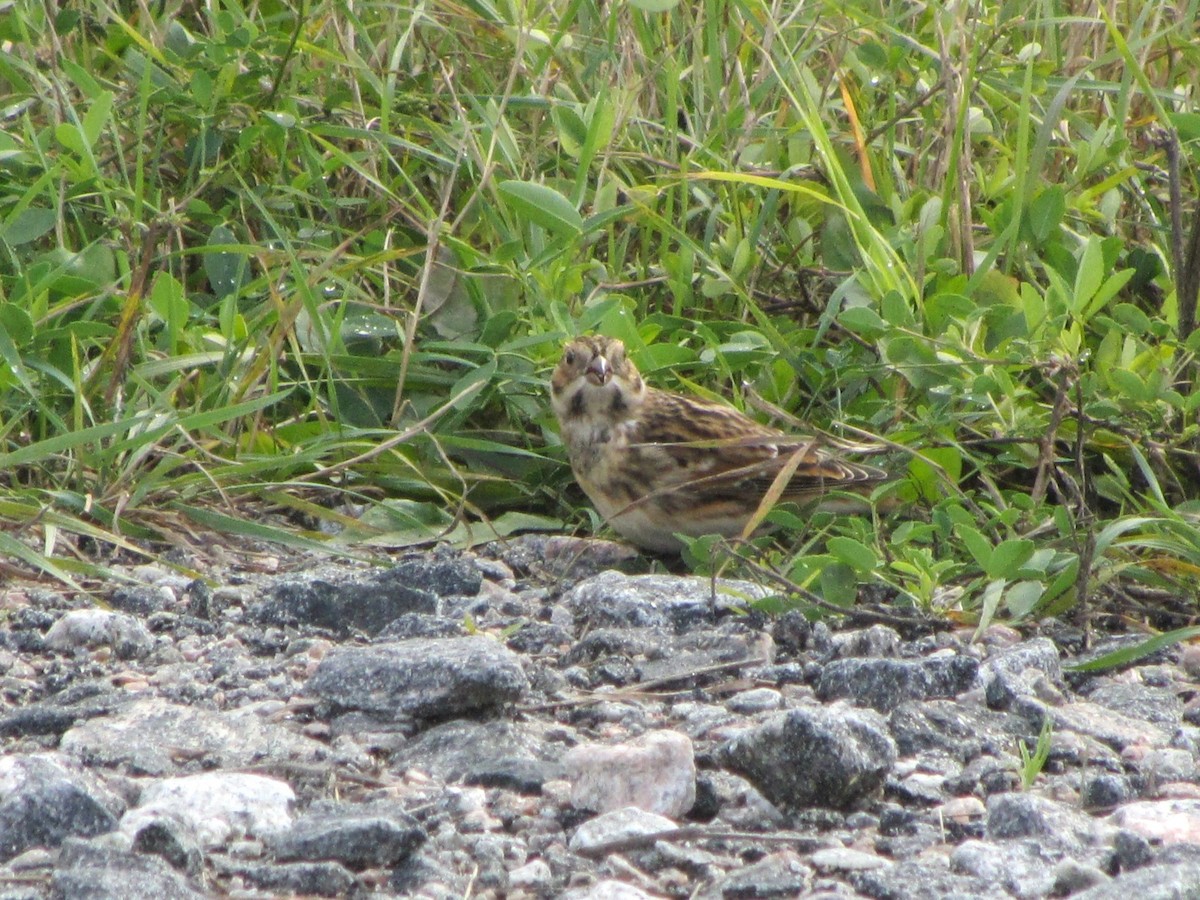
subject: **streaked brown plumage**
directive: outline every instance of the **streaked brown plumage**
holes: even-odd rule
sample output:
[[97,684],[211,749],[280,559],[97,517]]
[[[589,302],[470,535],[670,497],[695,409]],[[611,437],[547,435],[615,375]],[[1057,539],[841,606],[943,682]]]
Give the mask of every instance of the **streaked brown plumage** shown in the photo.
[[888,477],[884,470],[844,460],[815,438],[793,436],[756,422],[731,407],[646,386],[620,340],[589,335],[569,342],[551,380],[551,398],[575,477],[596,508],[618,533],[641,547],[660,552],[677,552],[681,545],[674,533],[738,535],[742,532],[780,472],[789,465],[797,466],[779,499],[806,504],[833,490],[862,491]]

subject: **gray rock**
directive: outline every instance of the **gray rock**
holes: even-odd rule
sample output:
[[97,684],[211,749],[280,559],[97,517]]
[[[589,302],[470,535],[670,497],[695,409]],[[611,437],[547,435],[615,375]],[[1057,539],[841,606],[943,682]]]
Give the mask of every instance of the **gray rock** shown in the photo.
[[747,715],[777,710],[785,706],[782,694],[777,690],[769,688],[757,688],[739,692],[730,697],[725,705],[732,712]]
[[851,873],[848,878],[849,883],[859,894],[874,898],[902,898],[906,900],[1011,900],[1012,895],[997,885],[976,877],[947,870],[944,864],[920,861],[905,861],[894,865]]
[[882,712],[894,710],[905,701],[952,697],[969,689],[977,676],[979,662],[971,657],[956,656],[927,660],[871,659],[839,659],[824,666],[817,687],[817,697],[825,702],[840,699],[850,699],[858,705],[871,707]]
[[158,857],[119,851],[77,838],[64,842],[57,867],[51,880],[50,896],[56,900],[172,900],[202,900],[206,895],[198,887],[170,868],[164,860]]
[[406,859],[426,838],[425,832],[411,816],[398,811],[390,816],[357,814],[351,806],[341,812],[329,811],[307,815],[295,821],[290,829],[278,833],[268,841],[277,859],[285,861],[336,861],[355,871],[376,867],[392,867]]
[[493,640],[479,635],[459,638],[423,639],[361,647],[338,648],[325,657],[304,687],[304,693],[324,701],[337,710],[356,709],[395,716],[444,717],[482,712],[519,700],[529,686],[517,655]]
[[817,708],[794,710],[773,716],[762,724],[739,735],[721,747],[720,757],[729,768],[747,777],[771,802],[784,807],[822,806],[837,809],[847,809],[879,789],[896,758],[895,744],[886,732],[883,721],[876,713],[866,710]]
[[1051,891],[1054,896],[1070,896],[1092,887],[1108,883],[1111,879],[1109,875],[1095,866],[1086,864],[1073,860],[1064,860],[1053,869],[1053,883]]
[[165,610],[173,605],[176,598],[171,590],[163,586],[138,585],[129,587],[118,587],[108,595],[108,603],[115,610],[144,618],[153,613]]
[[637,549],[625,543],[591,538],[578,538],[554,535],[526,534],[488,546],[488,550],[499,555],[500,559],[517,573],[524,575],[545,573],[562,578],[584,578],[605,570],[645,565]]
[[1145,836],[1126,829],[1118,829],[1113,838],[1114,857],[1118,868],[1122,871],[1129,871],[1150,864],[1154,858],[1154,851],[1149,841]]
[[878,658],[898,656],[901,644],[900,635],[892,628],[882,625],[875,625],[865,629],[842,632],[832,635],[831,645],[832,655],[840,659],[856,657]]
[[147,698],[111,715],[93,719],[73,728],[63,735],[60,747],[64,753],[92,765],[127,766],[134,774],[165,775],[178,772],[181,762],[204,760],[209,766],[232,767],[250,766],[262,758],[314,762],[326,757],[326,747],[263,719],[250,710],[223,712],[188,707]]
[[988,799],[986,833],[990,839],[1033,838],[1046,845],[1074,852],[1097,842],[1098,826],[1090,817],[1067,805],[1032,793],[1008,793],[994,796]]
[[1145,684],[1104,680],[1092,686],[1086,693],[1087,699],[1093,703],[1120,713],[1125,716],[1153,723],[1168,734],[1180,726],[1184,710],[1184,704],[1176,689],[1169,687],[1156,687]]
[[234,874],[258,889],[282,894],[308,896],[345,897],[353,893],[357,885],[354,875],[343,866],[334,862],[302,862],[265,865],[241,865],[226,868],[226,874]]
[[431,614],[438,612],[438,598],[430,592],[401,583],[333,582],[317,579],[310,581],[284,582],[273,587],[269,598],[252,606],[249,611],[251,620],[268,625],[322,628],[344,638],[356,630],[368,635],[375,635],[400,616],[411,613]]
[[1083,780],[1080,789],[1080,803],[1086,809],[1102,809],[1117,806],[1131,799],[1134,795],[1129,780],[1123,775],[1101,772],[1087,775]]
[[89,680],[73,686],[55,694],[45,700],[17,708],[0,718],[0,736],[62,734],[79,721],[107,714],[118,708],[130,704],[132,700],[127,693],[113,689],[110,684]]
[[32,847],[55,847],[71,836],[89,837],[111,831],[115,828],[121,807],[120,801],[97,784],[94,778],[70,769],[52,754],[0,757],[0,861],[10,859]]
[[889,727],[901,756],[906,757],[935,752],[965,763],[984,754],[996,756],[1012,752],[1018,738],[1027,736],[1028,728],[1022,720],[975,704],[936,699],[924,702],[901,703],[889,716]]
[[1122,751],[1131,746],[1166,747],[1171,736],[1162,729],[1143,719],[1130,717],[1091,702],[1081,700],[1062,704],[1042,706],[1043,715],[1048,716],[1052,721],[1055,732],[1069,731],[1092,738],[1118,751]]
[[1018,897],[1044,897],[1052,890],[1055,882],[1055,868],[1062,856],[1052,848],[1037,840],[988,842],[968,839],[952,851],[949,862],[951,872],[973,876],[981,883],[995,886]]
[[883,868],[893,864],[876,854],[845,847],[838,847],[819,850],[810,855],[809,861],[820,872],[824,873],[840,871],[852,872]]
[[570,890],[563,893],[561,900],[657,900],[656,895],[647,892],[633,885],[618,880],[601,880],[587,887]]
[[537,731],[502,719],[486,721],[454,720],[429,728],[397,751],[393,758],[393,766],[420,770],[444,781],[510,788],[526,793],[537,793],[545,780],[561,777],[561,766],[554,761],[540,759],[537,754],[547,752]]
[[1173,865],[1156,865],[1121,874],[1110,881],[1072,895],[1072,900],[1156,900],[1195,900],[1200,897],[1200,862],[1192,862]]
[[132,850],[136,853],[161,857],[173,868],[193,878],[200,875],[203,862],[203,850],[191,822],[168,817],[162,817],[147,822],[135,832],[132,843]]
[[737,869],[720,880],[714,887],[713,895],[724,898],[751,898],[798,897],[810,890],[813,876],[813,871],[798,854],[790,850],[784,850],[767,856],[756,862]]
[[613,626],[625,628],[667,628],[679,631],[698,624],[713,622],[719,614],[746,608],[750,603],[768,595],[764,589],[751,583],[701,578],[660,575],[627,575],[614,571],[606,571],[581,582],[565,595],[562,602],[576,617],[578,621],[594,628]]
[[1043,637],[1026,641],[987,660],[981,666],[979,672],[979,684],[984,688],[989,706],[996,709],[1006,709],[1018,697],[1034,696],[1037,692],[1039,683],[1044,681],[1056,688],[1064,684],[1059,651],[1053,641]]

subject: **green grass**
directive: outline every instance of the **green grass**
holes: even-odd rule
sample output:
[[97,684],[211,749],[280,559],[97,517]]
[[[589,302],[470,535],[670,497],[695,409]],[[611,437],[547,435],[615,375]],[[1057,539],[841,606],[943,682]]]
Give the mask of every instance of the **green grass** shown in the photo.
[[1198,567],[1195,346],[1175,290],[1200,271],[1180,222],[1194,221],[1200,116],[1191,90],[1200,76],[1195,4],[1120,3],[1111,21],[1067,0],[940,7],[871,2],[772,5],[744,0],[426,4],[78,2],[48,18],[45,4],[10,0],[0,25],[0,405],[0,520],[13,566],[67,580],[104,573],[99,545],[154,553],[199,529],[358,553],[441,537],[465,544],[530,528],[593,527],[563,460],[543,385],[564,336],[593,329],[621,337],[654,383],[724,396],[745,407],[774,407],[851,438],[882,437],[900,479],[882,491],[917,517],[845,518],[772,510],[783,537],[732,550],[697,541],[687,556],[697,569],[728,566],[731,555],[845,606],[862,583],[883,583],[905,604],[978,623],[1064,612],[1125,585],[1194,597]]

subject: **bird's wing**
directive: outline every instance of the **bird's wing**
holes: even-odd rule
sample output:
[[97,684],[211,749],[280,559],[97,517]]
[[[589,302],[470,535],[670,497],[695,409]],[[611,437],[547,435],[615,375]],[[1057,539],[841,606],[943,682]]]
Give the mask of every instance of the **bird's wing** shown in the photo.
[[859,487],[886,479],[884,470],[844,460],[827,450],[817,438],[790,435],[761,424],[730,407],[660,391],[650,391],[636,430],[631,435],[631,449],[644,455],[647,464],[655,468],[656,483],[674,490],[737,497],[744,501],[764,494],[784,466],[790,465],[795,454],[801,455],[781,499],[805,500],[830,489]]

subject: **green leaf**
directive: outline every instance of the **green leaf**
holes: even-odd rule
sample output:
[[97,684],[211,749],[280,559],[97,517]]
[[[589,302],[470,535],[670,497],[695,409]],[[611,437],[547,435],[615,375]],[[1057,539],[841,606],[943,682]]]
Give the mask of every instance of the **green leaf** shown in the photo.
[[827,548],[829,553],[841,562],[861,573],[869,573],[878,567],[879,560],[874,550],[859,541],[843,536],[834,536],[828,541]]
[[1137,374],[1127,369],[1117,368],[1111,370],[1107,373],[1109,382],[1119,390],[1121,394],[1133,400],[1143,403],[1149,402],[1151,398],[1151,392],[1145,381]]
[[0,239],[11,246],[16,246],[34,241],[48,232],[54,227],[58,215],[54,210],[37,207],[31,207],[24,210],[9,221],[0,234]]
[[1010,614],[1015,618],[1020,619],[1031,613],[1037,606],[1044,593],[1044,586],[1038,581],[1022,581],[1014,584],[1005,592],[1005,604]]
[[989,573],[993,550],[991,542],[975,528],[963,525],[958,525],[955,530],[955,534],[964,543],[979,567],[986,573]]
[[1072,307],[1077,316],[1082,317],[1090,302],[1103,282],[1105,274],[1102,246],[1100,239],[1093,234],[1088,240],[1079,259],[1073,291]]
[[878,335],[886,329],[887,325],[875,310],[866,306],[855,306],[843,310],[837,317],[838,322],[850,332],[867,337]]
[[[248,278],[248,261],[245,253],[230,251],[213,251],[205,254],[203,265],[212,293],[219,298],[224,298],[237,293]],[[210,233],[206,244],[210,247],[233,245],[238,243],[235,234],[225,225],[216,225]]]
[[33,338],[35,334],[35,328],[33,320],[27,309],[12,303],[0,303],[0,329],[6,333],[16,347],[25,347]]
[[1007,585],[1006,579],[997,579],[988,583],[984,590],[980,607],[980,618],[973,638],[973,642],[984,632],[994,619],[995,613],[1004,594],[1004,590]]
[[82,125],[83,133],[89,149],[95,146],[110,116],[114,100],[112,92],[105,91],[97,96],[90,105],[84,117]]
[[1066,195],[1062,186],[1055,184],[1047,187],[1031,203],[1028,210],[1028,221],[1032,237],[1037,245],[1043,244],[1060,223],[1066,211]]
[[1098,312],[1105,307],[1108,303],[1132,278],[1135,273],[1135,269],[1129,268],[1117,272],[1105,280],[1079,316],[1083,322],[1087,322]]
[[583,229],[583,220],[579,213],[566,197],[553,189],[538,183],[509,180],[500,183],[498,192],[509,201],[510,208],[520,216],[561,237],[571,238],[579,235]]
[[947,482],[957,485],[961,476],[963,461],[962,451],[955,447],[938,447],[924,450],[918,455],[913,456],[909,464],[909,472],[922,497],[933,503],[945,497],[948,489]]
[[571,157],[578,158],[581,154],[587,139],[587,126],[574,107],[566,104],[558,104],[551,108],[551,117],[556,127],[559,142],[563,150]]
[[853,605],[857,598],[857,579],[853,568],[840,562],[834,562],[822,568],[819,575],[820,595],[828,602],[847,607]]
[[992,552],[988,565],[984,568],[990,578],[1012,578],[1020,568],[1033,554],[1035,547],[1033,540],[1021,539],[1014,539],[1001,542]]

